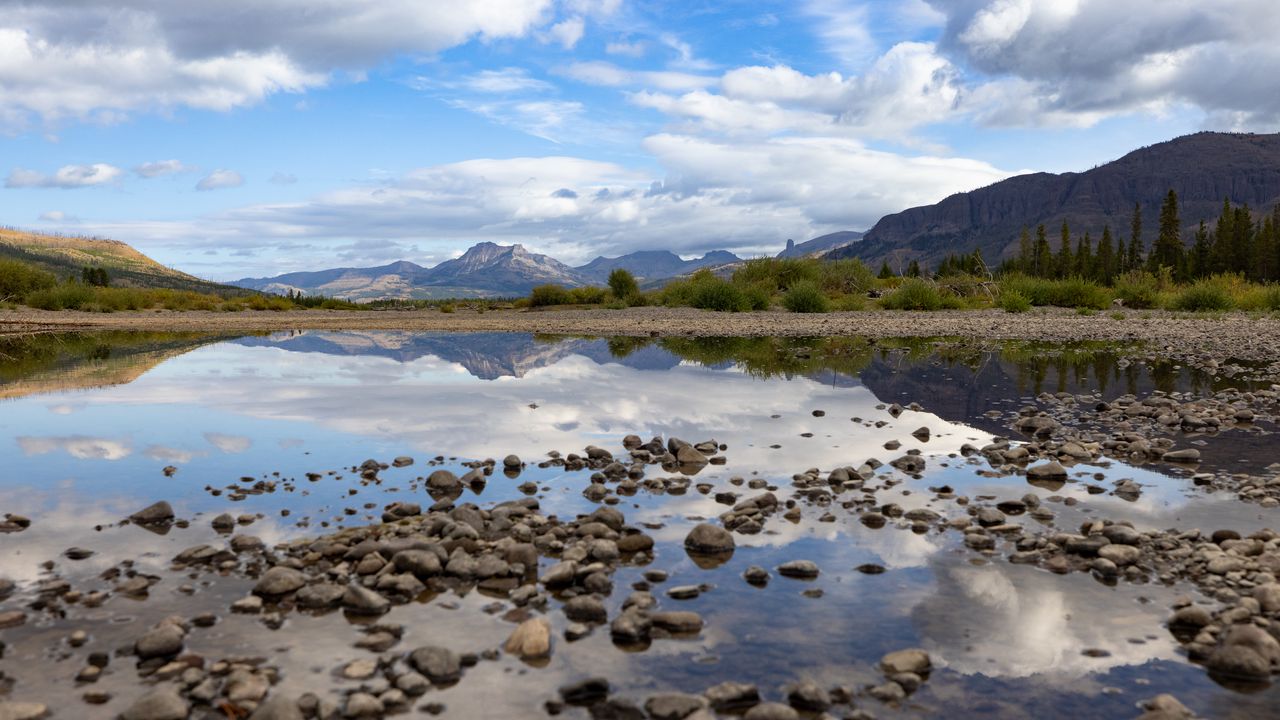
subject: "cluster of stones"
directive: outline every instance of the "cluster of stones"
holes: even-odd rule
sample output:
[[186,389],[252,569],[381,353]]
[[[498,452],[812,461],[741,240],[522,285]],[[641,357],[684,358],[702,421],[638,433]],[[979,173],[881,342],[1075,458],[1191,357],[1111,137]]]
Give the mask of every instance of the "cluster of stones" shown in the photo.
[[31,520],[24,516],[12,513],[5,513],[0,519],[0,534],[16,533],[26,529],[30,526]]
[[921,649],[906,649],[889,653],[880,660],[879,667],[885,677],[884,683],[856,689],[846,686],[826,688],[810,680],[804,679],[784,685],[781,700],[767,701],[755,684],[726,681],[711,687],[700,694],[664,693],[650,696],[641,703],[627,697],[611,695],[611,686],[605,677],[591,677],[560,687],[558,700],[549,701],[545,706],[550,715],[559,715],[569,706],[587,707],[592,718],[608,718],[620,720],[712,720],[720,713],[749,720],[798,720],[802,717],[834,717],[827,712],[841,706],[849,708],[841,714],[847,720],[867,720],[874,717],[865,710],[854,707],[857,699],[872,698],[885,702],[898,702],[917,689],[927,680],[932,667],[930,656]]

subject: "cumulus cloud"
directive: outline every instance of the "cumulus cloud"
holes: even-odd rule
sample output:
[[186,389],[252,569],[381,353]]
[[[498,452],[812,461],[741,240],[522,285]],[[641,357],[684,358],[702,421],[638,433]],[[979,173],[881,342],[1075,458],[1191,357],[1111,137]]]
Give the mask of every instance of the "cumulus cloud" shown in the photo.
[[14,168],[7,177],[5,185],[8,188],[28,188],[37,187],[70,189],[97,186],[115,182],[124,175],[123,169],[104,163],[96,163],[85,165],[69,165],[61,167],[51,175],[23,168]]
[[[32,115],[51,121],[68,117],[114,122],[127,112],[184,106],[218,111],[249,105],[278,92],[299,92],[325,84],[335,70],[361,71],[392,54],[429,54],[475,39],[519,38],[554,18],[553,0],[480,0],[464,3],[422,3],[417,0],[299,3],[294,0],[225,0],[214,13],[203,4],[124,0],[100,7],[59,3],[32,4],[26,0],[0,0],[0,106],[7,109],[0,118],[10,125],[23,123]],[[599,13],[609,9],[597,3],[586,10]],[[560,31],[563,41],[571,38],[567,28]]]
[[972,103],[987,123],[1003,125],[1090,124],[1112,115],[1136,112],[1163,112],[1176,105],[1199,107],[1211,121],[1228,117],[1235,124],[1263,128],[1277,127],[1280,103],[1273,81],[1280,69],[1280,16],[1271,0],[1225,0],[1209,3],[1180,0],[1135,0],[1123,3],[1088,0],[1056,3],[1027,0],[932,0],[932,6],[946,17],[941,44],[947,54],[979,74]]
[[566,49],[572,49],[584,35],[585,29],[585,20],[581,17],[572,17],[554,25],[544,34],[545,41],[557,43]]
[[145,178],[153,178],[195,171],[195,169],[175,159],[166,160],[142,163],[133,169],[138,176]]
[[244,184],[244,179],[241,174],[233,170],[221,169],[217,169],[201,179],[196,185],[196,189],[200,191],[209,191],[221,189],[240,187]]
[[25,436],[16,438],[17,443],[26,456],[41,455],[61,451],[77,459],[120,460],[132,455],[132,449],[128,441],[79,435],[74,436],[34,437]]

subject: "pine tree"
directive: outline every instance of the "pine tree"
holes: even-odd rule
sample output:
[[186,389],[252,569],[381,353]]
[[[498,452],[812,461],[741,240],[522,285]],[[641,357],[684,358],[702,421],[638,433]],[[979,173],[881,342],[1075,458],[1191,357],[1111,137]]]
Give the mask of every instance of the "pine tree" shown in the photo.
[[1148,261],[1148,267],[1153,272],[1158,272],[1161,268],[1167,267],[1177,274],[1182,266],[1182,246],[1180,233],[1177,195],[1171,188],[1160,210],[1158,235]]
[[1104,227],[1103,235],[1099,243],[1097,255],[1098,279],[1105,284],[1110,284],[1116,273],[1114,251],[1113,247],[1114,243],[1109,225]]
[[1260,282],[1269,282],[1276,278],[1276,250],[1275,246],[1276,236],[1276,228],[1273,216],[1267,216],[1261,222],[1256,237],[1253,250],[1253,267],[1255,272],[1254,279]]
[[883,262],[878,274],[878,278],[883,279],[888,279],[894,277],[894,274],[886,260]]
[[908,266],[907,275],[909,277],[917,278],[921,276],[921,269],[917,259],[912,259]]
[[1019,254],[1016,266],[1019,271],[1028,274],[1034,274],[1034,252],[1029,228],[1024,225],[1019,240]]
[[1197,279],[1211,274],[1212,248],[1205,222],[1202,220],[1197,231],[1190,255],[1188,275],[1190,279]]
[[1139,203],[1135,203],[1134,211],[1131,223],[1131,234],[1125,266],[1126,271],[1138,269],[1141,265],[1144,248],[1142,237],[1142,220],[1141,207]]
[[1037,229],[1034,256],[1034,270],[1032,274],[1039,277],[1048,277],[1051,273],[1052,254],[1047,239],[1046,229],[1044,225],[1040,224]]
[[1210,256],[1210,272],[1224,272],[1229,271],[1233,263],[1232,259],[1233,255],[1231,247],[1234,231],[1233,227],[1235,215],[1229,200],[1224,198],[1222,211],[1215,227]]
[[1075,262],[1075,274],[1084,279],[1093,279],[1095,274],[1094,262],[1092,248],[1091,234],[1087,231],[1077,247]]
[[1071,247],[1070,232],[1068,224],[1065,219],[1062,225],[1059,251],[1055,263],[1055,269],[1058,276],[1063,277],[1071,275],[1074,269],[1074,260]]

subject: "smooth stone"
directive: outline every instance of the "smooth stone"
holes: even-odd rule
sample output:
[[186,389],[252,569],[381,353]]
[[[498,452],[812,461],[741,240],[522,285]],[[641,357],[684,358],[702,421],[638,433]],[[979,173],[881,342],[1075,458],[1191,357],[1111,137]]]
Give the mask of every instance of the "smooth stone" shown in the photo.
[[300,571],[296,569],[282,566],[274,566],[266,571],[259,579],[253,589],[253,593],[257,595],[276,596],[283,595],[297,590],[306,584],[306,576]]
[[1043,464],[1034,466],[1027,469],[1027,475],[1028,479],[1037,480],[1058,480],[1065,479],[1068,474],[1065,468],[1059,463],[1055,461],[1051,461]]
[[795,560],[784,563],[777,568],[778,574],[788,577],[803,579],[812,579],[819,576],[820,570],[816,563],[806,560]]
[[179,694],[175,687],[167,686],[160,686],[146,693],[132,703],[120,716],[121,720],[185,720],[189,714],[189,707],[187,703]]
[[799,720],[799,713],[790,706],[774,702],[757,704],[745,713],[744,720]]
[[551,626],[546,618],[537,617],[525,621],[517,626],[504,644],[504,651],[509,654],[515,655],[524,659],[534,659],[548,657],[551,653]]
[[651,697],[645,702],[644,708],[651,720],[683,720],[706,706],[706,701],[698,696],[681,693],[665,693]]
[[409,656],[410,662],[416,670],[436,684],[446,684],[458,681],[461,676],[461,661],[458,655],[449,649],[437,646],[426,646],[415,649]]
[[351,613],[365,615],[378,615],[387,612],[390,608],[390,601],[375,591],[362,586],[353,584],[348,586],[345,590],[341,600],[343,606]]
[[0,720],[37,720],[47,717],[49,712],[48,707],[42,703],[30,702],[0,702]]
[[165,501],[159,501],[129,516],[130,520],[137,524],[158,524],[171,522],[175,517],[174,512],[170,504]]
[[577,705],[588,704],[606,698],[611,688],[608,680],[602,677],[593,677],[565,685],[559,688],[559,693],[564,702]]
[[689,551],[708,554],[733,552],[736,544],[732,535],[729,531],[719,526],[704,523],[696,526],[690,531],[684,542],[684,546]]
[[290,697],[279,695],[275,695],[262,703],[249,717],[249,720],[304,720],[305,717],[297,701]]
[[1131,545],[1124,545],[1112,544],[1102,547],[1097,551],[1097,555],[1101,558],[1108,560],[1119,566],[1133,565],[1139,561],[1141,557],[1141,551],[1137,548]]
[[886,654],[881,658],[880,667],[889,675],[901,673],[913,673],[919,675],[927,674],[931,668],[931,661],[927,652],[921,649],[905,649]]
[[135,654],[142,659],[146,659],[176,655],[183,649],[185,634],[181,628],[172,624],[165,624],[150,630],[137,640],[135,644]]

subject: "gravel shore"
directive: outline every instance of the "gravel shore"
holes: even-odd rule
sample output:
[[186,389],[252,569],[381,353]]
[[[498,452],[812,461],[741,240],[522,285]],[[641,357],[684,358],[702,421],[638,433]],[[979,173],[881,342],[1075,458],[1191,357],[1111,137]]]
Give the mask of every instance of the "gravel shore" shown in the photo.
[[798,336],[943,337],[1053,341],[1092,341],[1145,342],[1155,351],[1165,349],[1180,356],[1202,356],[1246,362],[1270,362],[1280,355],[1280,318],[1251,316],[1242,313],[1196,316],[1158,311],[1125,311],[1122,316],[1113,314],[1079,315],[1073,311],[1056,309],[1013,314],[998,310],[926,312],[871,311],[804,315],[785,312],[721,313],[685,308],[634,308],[623,310],[571,309],[440,312],[436,310],[355,312],[310,310],[283,312],[155,312],[95,313],[16,310],[0,312],[0,333],[101,330],[258,331],[306,329],[341,330],[392,330],[450,332],[524,332],[564,334],[644,336]]

